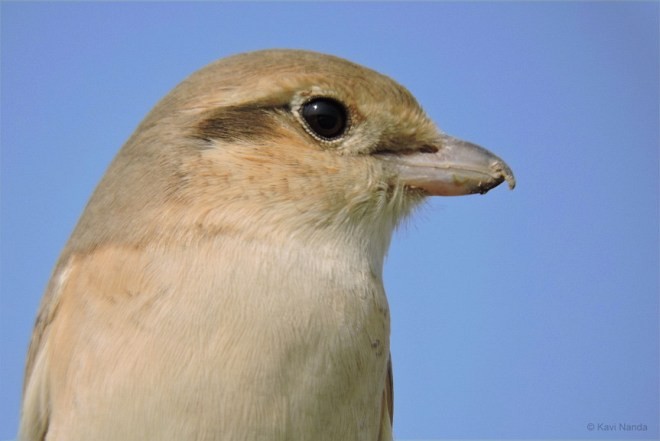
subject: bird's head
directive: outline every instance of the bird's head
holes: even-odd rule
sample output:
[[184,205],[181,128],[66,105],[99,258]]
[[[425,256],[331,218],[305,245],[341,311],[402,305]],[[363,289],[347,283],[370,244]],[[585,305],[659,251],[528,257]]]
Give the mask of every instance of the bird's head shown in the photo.
[[326,232],[349,231],[356,237],[389,236],[398,221],[427,196],[484,193],[506,180],[512,189],[515,183],[511,170],[502,160],[480,147],[441,133],[406,89],[384,75],[339,58],[306,51],[268,50],[233,56],[206,66],[179,85],[153,109],[118,155],[90,203],[80,223],[105,222],[106,236],[115,234],[130,242],[139,242],[140,237],[171,234],[181,237],[191,233],[206,235],[239,233],[273,240],[298,238],[309,240]]

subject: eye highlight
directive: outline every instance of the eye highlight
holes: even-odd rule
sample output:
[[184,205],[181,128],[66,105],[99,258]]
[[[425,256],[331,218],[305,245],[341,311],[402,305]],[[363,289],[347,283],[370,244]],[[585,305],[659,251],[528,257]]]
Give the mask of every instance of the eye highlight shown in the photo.
[[300,115],[305,122],[308,128],[313,134],[324,140],[333,140],[338,138],[344,134],[347,127],[348,117],[347,112],[343,104],[331,98],[316,98],[307,102],[301,106]]

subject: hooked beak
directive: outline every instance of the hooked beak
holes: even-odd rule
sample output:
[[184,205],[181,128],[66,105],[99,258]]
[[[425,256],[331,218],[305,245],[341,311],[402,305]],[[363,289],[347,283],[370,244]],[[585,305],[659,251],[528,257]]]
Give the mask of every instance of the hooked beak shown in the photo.
[[433,147],[434,152],[422,151],[413,151],[378,153],[374,155],[383,160],[392,167],[401,182],[408,187],[424,190],[427,194],[437,196],[449,196],[473,194],[477,193],[484,194],[504,181],[508,183],[510,189],[515,188],[515,179],[511,170],[505,162],[487,150],[477,145],[446,135],[442,133],[438,145]]

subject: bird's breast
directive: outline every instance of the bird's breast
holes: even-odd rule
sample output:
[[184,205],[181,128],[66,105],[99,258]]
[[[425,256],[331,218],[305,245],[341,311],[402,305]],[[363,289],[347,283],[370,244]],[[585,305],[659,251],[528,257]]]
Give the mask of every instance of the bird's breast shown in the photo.
[[[256,439],[268,433],[269,439],[323,439],[330,433],[334,439],[375,439],[389,352],[389,312],[379,273],[358,252],[340,253],[336,247],[275,246],[226,238],[183,246],[134,250],[99,249],[85,258],[77,269],[78,274],[99,274],[98,285],[105,285],[100,274],[112,268],[115,287],[99,296],[88,295],[78,308],[80,333],[85,332],[85,322],[96,325],[71,353],[73,357],[95,358],[113,368],[92,378],[91,390],[113,390],[105,399],[134,401],[136,396],[168,408],[175,416],[180,408],[196,414],[195,425],[216,431],[220,439],[230,439],[249,427]],[[170,424],[190,438],[191,424],[183,412]],[[155,371],[159,377],[159,390],[149,389]],[[90,334],[103,340],[103,350],[91,342]],[[126,406],[133,413],[144,413],[144,409]],[[103,321],[88,316],[102,312]],[[93,398],[96,403],[103,400],[98,391]],[[75,283],[76,274],[72,273],[68,283]],[[161,422],[151,421],[155,431]],[[148,412],[143,417],[149,427]],[[107,323],[105,331],[99,323]]]

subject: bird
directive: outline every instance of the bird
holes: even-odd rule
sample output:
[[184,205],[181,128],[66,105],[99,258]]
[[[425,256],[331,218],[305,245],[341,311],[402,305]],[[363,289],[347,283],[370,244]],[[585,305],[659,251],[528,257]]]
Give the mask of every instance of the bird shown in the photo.
[[392,439],[393,379],[390,352],[390,314],[382,277],[384,260],[395,228],[429,197],[482,194],[506,181],[512,189],[516,182],[510,167],[501,159],[478,145],[451,136],[439,129],[408,90],[389,77],[340,57],[306,50],[266,49],[229,56],[214,62],[189,76],[157,103],[118,152],[93,193],[56,264],[41,303],[27,355],[19,434],[19,441],[84,441],[350,440],[383,441]]

